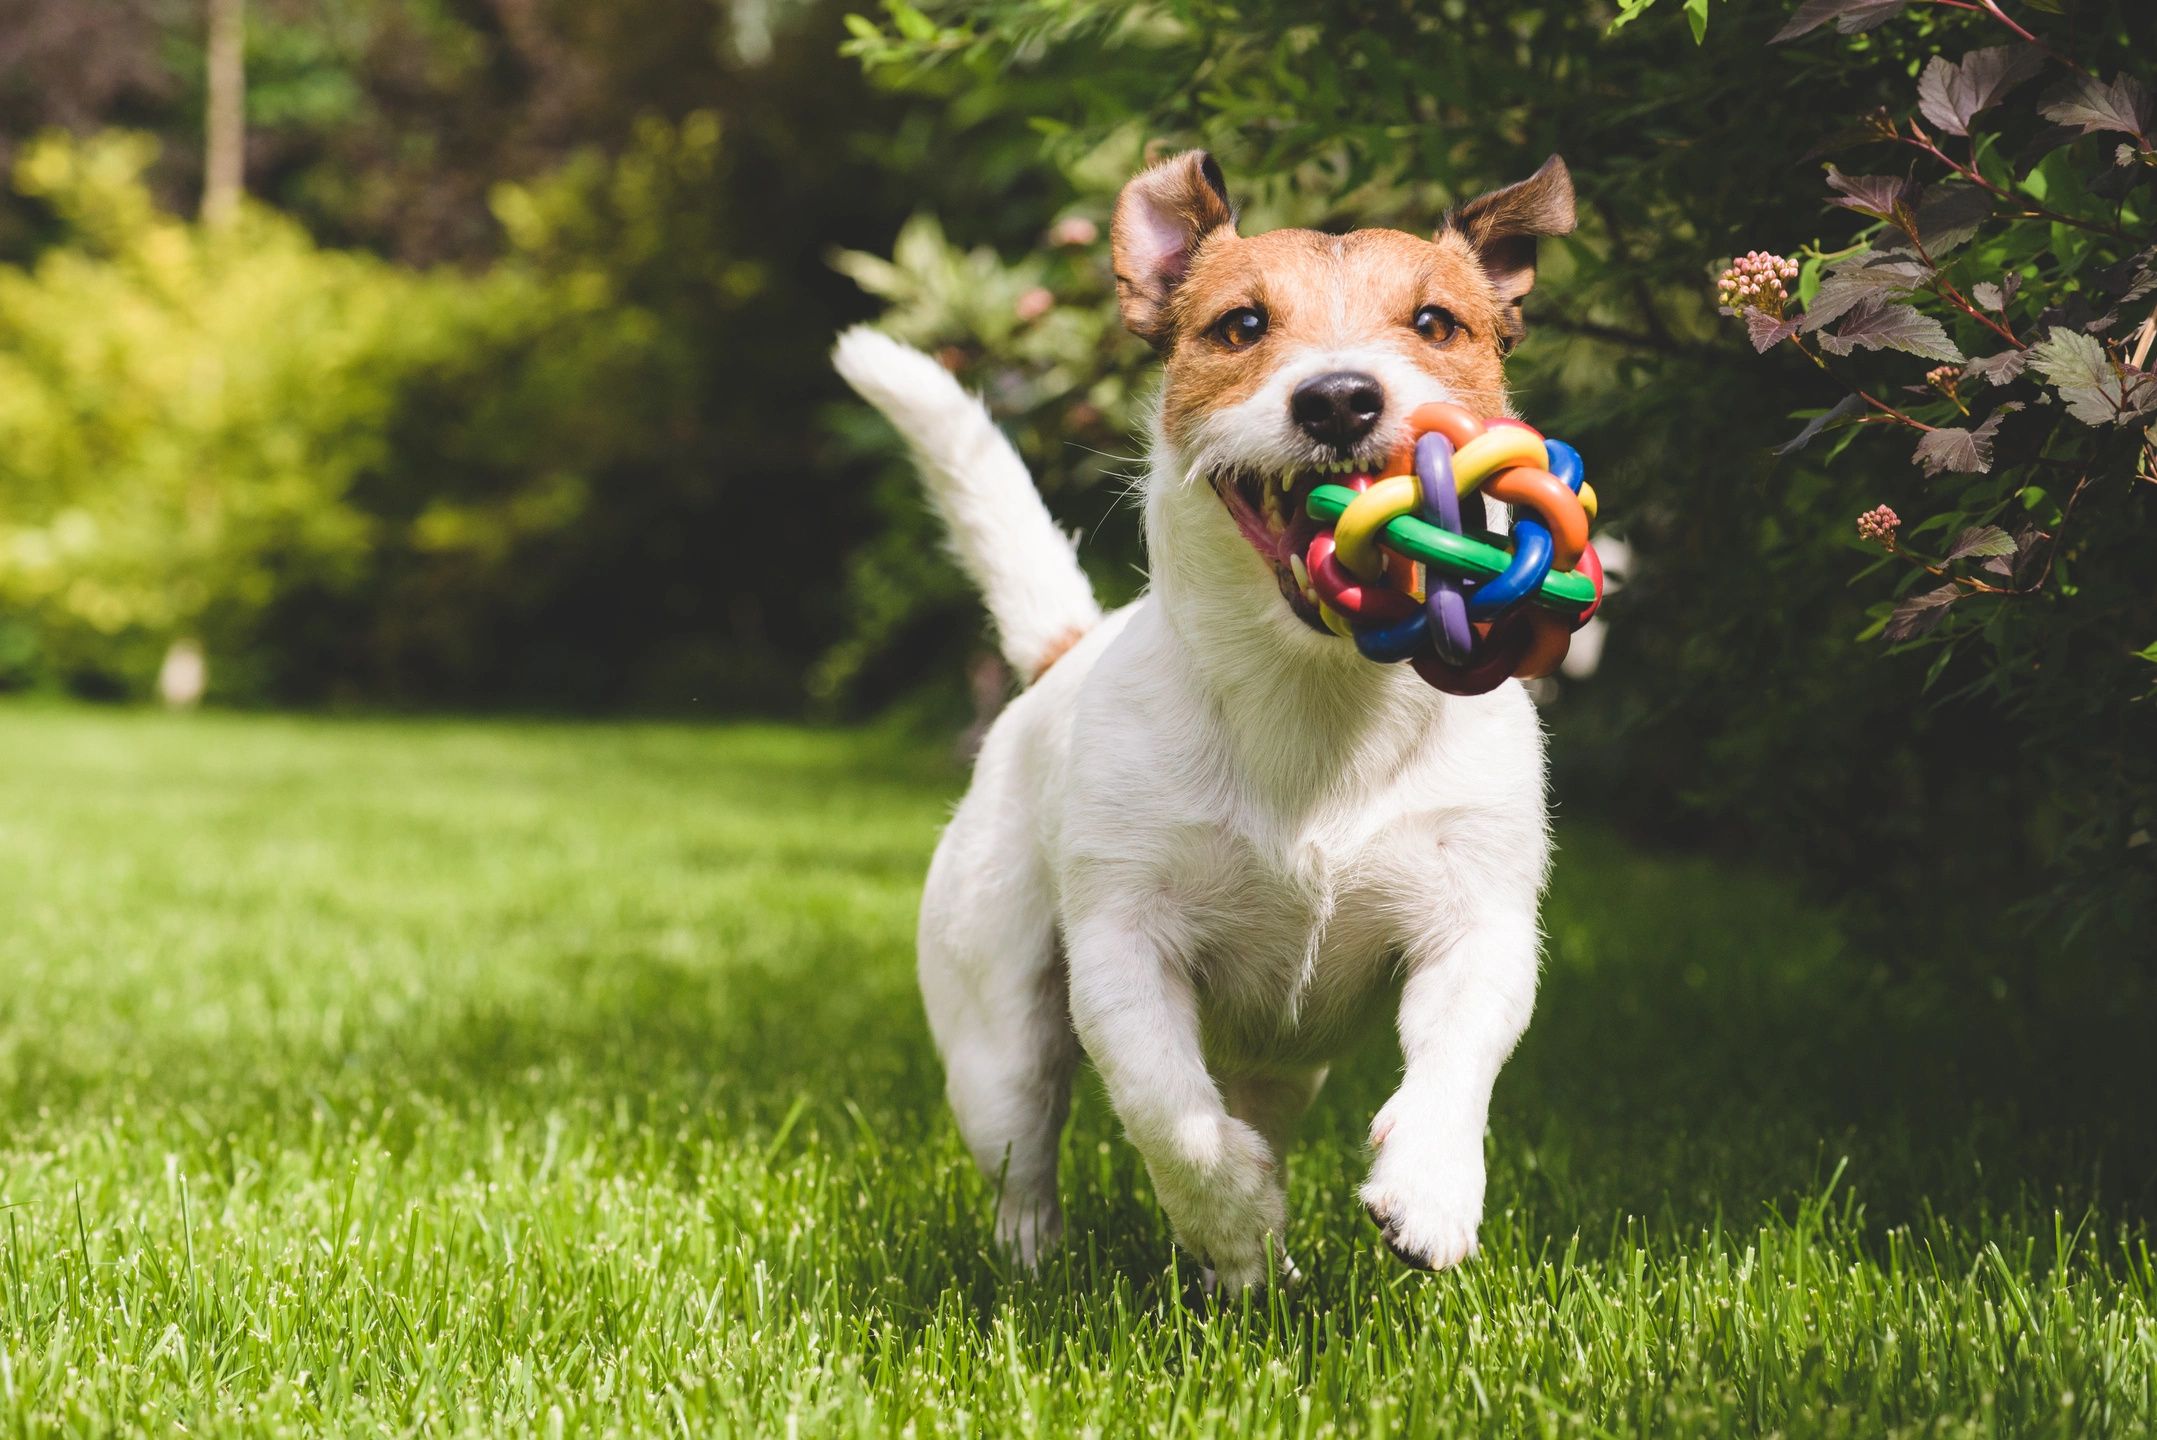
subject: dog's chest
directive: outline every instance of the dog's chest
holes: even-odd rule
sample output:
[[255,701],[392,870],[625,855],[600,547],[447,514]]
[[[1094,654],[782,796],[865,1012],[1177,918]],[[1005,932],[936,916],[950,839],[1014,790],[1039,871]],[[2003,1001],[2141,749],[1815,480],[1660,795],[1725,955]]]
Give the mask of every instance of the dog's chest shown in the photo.
[[1172,890],[1180,907],[1209,1050],[1223,1064],[1329,1059],[1361,1031],[1380,998],[1391,993],[1401,944],[1399,889],[1403,878],[1382,848],[1329,835],[1255,836],[1226,829],[1211,831],[1187,847]]

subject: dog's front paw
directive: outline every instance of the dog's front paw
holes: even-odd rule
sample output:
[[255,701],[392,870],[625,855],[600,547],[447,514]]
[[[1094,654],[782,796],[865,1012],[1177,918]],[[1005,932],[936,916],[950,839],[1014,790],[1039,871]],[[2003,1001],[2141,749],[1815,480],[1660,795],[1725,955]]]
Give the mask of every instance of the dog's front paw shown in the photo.
[[1443,1270],[1459,1264],[1475,1253],[1485,1190],[1485,1167],[1480,1134],[1457,1126],[1458,1134],[1407,1113],[1402,1097],[1397,1095],[1380,1113],[1371,1130],[1378,1156],[1359,1195],[1387,1245],[1402,1262],[1423,1270]]
[[1280,1238],[1285,1218],[1285,1194],[1271,1153],[1260,1134],[1248,1124],[1225,1116],[1193,1116],[1179,1125],[1165,1156],[1148,1158],[1155,1189],[1179,1242],[1212,1270],[1216,1291],[1232,1293],[1266,1284],[1282,1257]]

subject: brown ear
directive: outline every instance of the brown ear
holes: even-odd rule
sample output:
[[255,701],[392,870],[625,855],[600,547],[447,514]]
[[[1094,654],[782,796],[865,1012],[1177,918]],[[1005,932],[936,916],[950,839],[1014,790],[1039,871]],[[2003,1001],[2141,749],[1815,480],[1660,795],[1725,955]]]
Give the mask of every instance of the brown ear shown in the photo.
[[1576,226],[1575,195],[1568,168],[1560,155],[1552,155],[1530,178],[1473,199],[1446,218],[1443,228],[1459,231],[1471,243],[1506,308],[1507,343],[1518,339],[1525,330],[1519,305],[1535,280],[1537,237],[1569,233]]
[[1111,229],[1112,254],[1122,320],[1128,329],[1160,349],[1170,337],[1169,297],[1183,277],[1203,237],[1222,226],[1233,228],[1235,220],[1219,167],[1205,151],[1189,151],[1165,160],[1140,173],[1125,185],[1116,204]]

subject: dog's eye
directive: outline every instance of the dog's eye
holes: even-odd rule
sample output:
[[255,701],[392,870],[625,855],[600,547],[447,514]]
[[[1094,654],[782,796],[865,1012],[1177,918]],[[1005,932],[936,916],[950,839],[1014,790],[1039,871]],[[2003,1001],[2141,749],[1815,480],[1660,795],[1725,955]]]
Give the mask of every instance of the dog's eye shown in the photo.
[[1414,329],[1425,339],[1437,344],[1445,344],[1454,338],[1460,327],[1456,317],[1445,307],[1437,305],[1426,305],[1417,310],[1412,323]]
[[1264,311],[1256,307],[1237,307],[1227,312],[1214,322],[1209,332],[1216,341],[1231,349],[1244,348],[1256,343],[1266,332],[1268,321]]

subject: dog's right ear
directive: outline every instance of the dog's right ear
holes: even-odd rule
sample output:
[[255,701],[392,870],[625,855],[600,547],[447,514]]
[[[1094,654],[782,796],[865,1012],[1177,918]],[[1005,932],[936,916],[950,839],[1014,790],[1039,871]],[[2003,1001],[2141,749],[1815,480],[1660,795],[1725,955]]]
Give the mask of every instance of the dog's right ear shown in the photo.
[[1112,253],[1121,317],[1127,328],[1159,349],[1165,349],[1172,333],[1168,301],[1175,287],[1182,280],[1202,239],[1224,225],[1233,230],[1235,219],[1219,166],[1206,151],[1190,151],[1165,160],[1140,173],[1125,185],[1116,204],[1111,230]]

